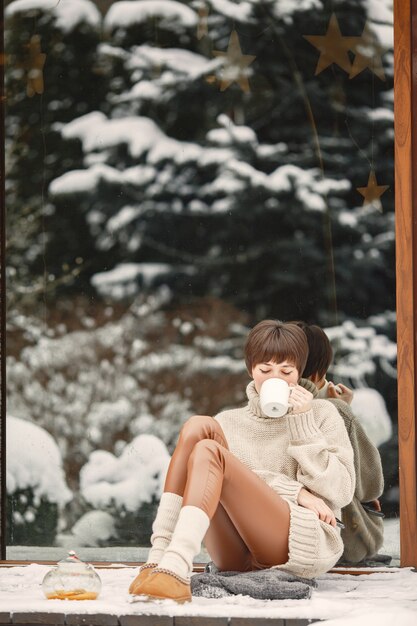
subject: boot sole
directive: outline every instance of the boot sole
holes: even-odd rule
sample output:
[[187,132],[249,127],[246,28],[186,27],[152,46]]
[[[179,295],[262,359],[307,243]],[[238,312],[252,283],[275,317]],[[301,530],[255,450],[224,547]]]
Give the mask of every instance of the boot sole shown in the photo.
[[134,595],[135,599],[140,600],[144,602],[151,602],[157,600],[172,600],[180,604],[186,603],[187,602],[191,602],[192,598],[188,596],[186,596],[178,598],[171,598],[164,596],[157,596],[151,595],[153,596],[142,594],[136,594]]

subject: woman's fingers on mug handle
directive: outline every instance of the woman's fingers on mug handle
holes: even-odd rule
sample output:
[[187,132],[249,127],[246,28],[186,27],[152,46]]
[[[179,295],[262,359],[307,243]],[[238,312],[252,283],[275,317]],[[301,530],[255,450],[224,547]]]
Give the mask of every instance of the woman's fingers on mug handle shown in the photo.
[[312,404],[311,403],[314,395],[300,385],[293,385],[290,389],[292,390],[288,398],[288,406],[292,408],[292,413],[295,414],[305,412],[311,409]]
[[301,388],[297,386],[293,385],[295,386],[290,386],[290,396],[299,398],[303,396],[303,388]]

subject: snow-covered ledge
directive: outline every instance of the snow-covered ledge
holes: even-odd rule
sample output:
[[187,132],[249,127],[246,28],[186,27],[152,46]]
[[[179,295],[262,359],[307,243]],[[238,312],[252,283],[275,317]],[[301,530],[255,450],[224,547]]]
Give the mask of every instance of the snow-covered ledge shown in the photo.
[[265,626],[264,619],[272,626],[303,626],[318,620],[325,620],[326,626],[415,626],[417,619],[417,573],[412,568],[397,568],[376,573],[358,576],[335,574],[327,574],[317,578],[318,586],[308,600],[284,600],[264,601],[242,596],[214,599],[194,597],[191,603],[179,605],[171,601],[153,603],[136,601],[132,602],[128,594],[128,587],[136,572],[132,567],[117,567],[98,570],[102,581],[102,592],[96,600],[77,602],[54,600],[46,600],[42,593],[41,582],[49,567],[44,565],[33,564],[22,567],[0,567],[0,624],[39,624],[113,626],[183,626],[199,625],[214,626],[239,626],[244,618],[249,626],[253,626],[255,618],[257,626]]

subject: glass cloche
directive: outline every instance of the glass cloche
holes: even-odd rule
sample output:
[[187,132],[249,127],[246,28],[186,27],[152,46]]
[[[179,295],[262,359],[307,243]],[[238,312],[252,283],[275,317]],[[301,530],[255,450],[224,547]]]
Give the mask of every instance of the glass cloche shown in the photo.
[[45,576],[42,583],[42,589],[47,599],[90,600],[96,599],[100,592],[101,588],[101,580],[98,574],[90,564],[83,562],[72,550],[66,558],[58,562]]

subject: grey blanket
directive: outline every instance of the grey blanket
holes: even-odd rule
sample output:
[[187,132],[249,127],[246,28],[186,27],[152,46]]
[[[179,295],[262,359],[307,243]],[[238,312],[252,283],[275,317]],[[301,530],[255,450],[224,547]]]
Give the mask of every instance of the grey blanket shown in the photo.
[[195,574],[191,578],[191,585],[192,595],[209,598],[220,598],[238,595],[246,595],[258,599],[307,599],[311,597],[313,587],[317,587],[315,580],[302,578],[278,569],[271,568],[252,572],[224,572]]

